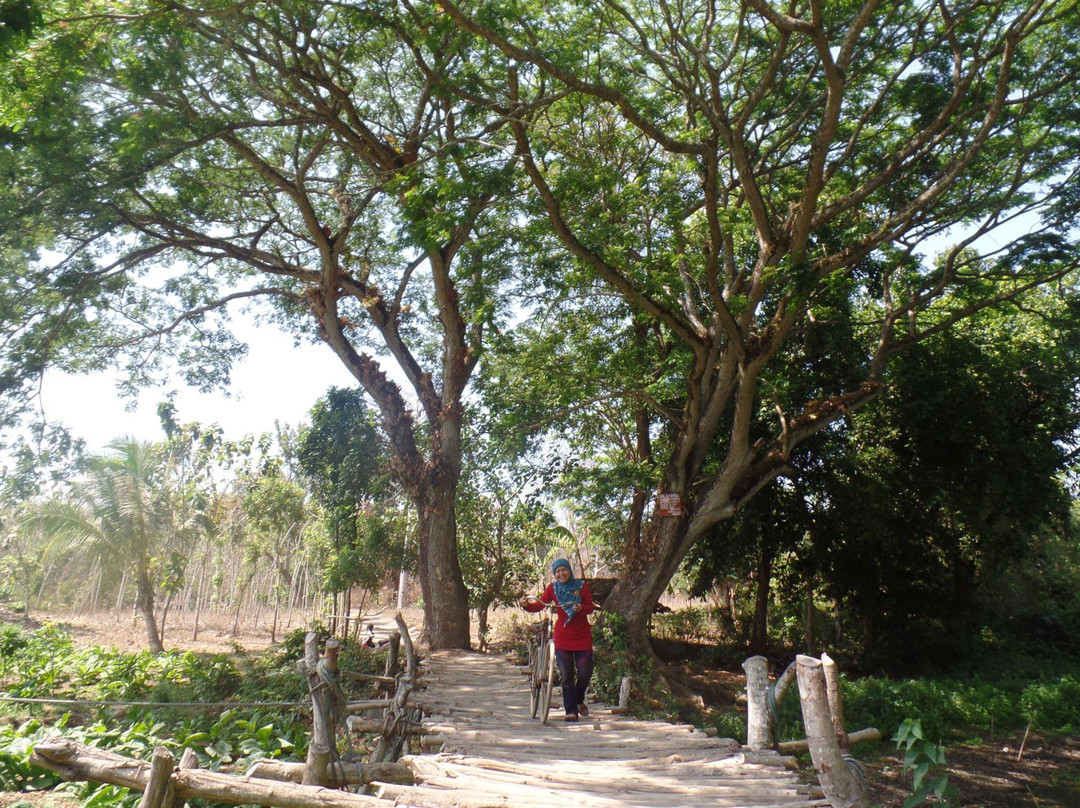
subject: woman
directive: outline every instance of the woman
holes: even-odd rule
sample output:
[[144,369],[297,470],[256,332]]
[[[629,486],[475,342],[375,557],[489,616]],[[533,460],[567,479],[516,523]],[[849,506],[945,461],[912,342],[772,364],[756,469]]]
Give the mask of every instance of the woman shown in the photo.
[[560,672],[566,722],[574,722],[589,714],[585,696],[594,667],[591,627],[587,617],[595,608],[588,585],[584,580],[574,578],[570,564],[566,559],[558,558],[552,564],[553,582],[547,586],[539,599],[529,596],[522,597],[519,603],[527,612],[539,612],[548,604],[555,603],[557,607],[553,636],[556,652],[556,659]]

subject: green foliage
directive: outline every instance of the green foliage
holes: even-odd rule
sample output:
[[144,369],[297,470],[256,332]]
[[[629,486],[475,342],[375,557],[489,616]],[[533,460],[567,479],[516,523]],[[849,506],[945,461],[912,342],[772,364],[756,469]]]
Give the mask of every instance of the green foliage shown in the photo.
[[955,789],[949,782],[948,772],[944,770],[946,762],[943,748],[939,745],[931,742],[924,736],[920,720],[904,719],[892,740],[896,742],[897,748],[905,748],[904,773],[911,772],[913,778],[911,794],[903,803],[903,808],[913,808],[927,801],[932,794],[935,798],[935,804],[950,808],[957,794]]
[[308,541],[324,569],[323,584],[325,592],[341,591],[353,585],[375,588],[383,577],[403,564],[406,529],[393,523],[399,518],[399,511],[389,495],[387,442],[361,389],[330,388],[311,410],[311,425],[302,431],[296,448],[297,460],[304,479],[317,502],[322,506],[325,524],[317,542]]
[[1024,716],[1029,720],[1033,728],[1065,733],[1074,733],[1080,730],[1080,677],[1072,675],[1065,675],[1056,681],[1031,683],[1024,687],[1020,700]]
[[[242,769],[259,758],[301,757],[307,748],[307,726],[300,707],[199,710],[183,705],[167,706],[175,702],[258,701],[291,701],[304,706],[309,698],[307,684],[296,668],[295,642],[275,652],[239,657],[239,665],[225,655],[201,656],[189,652],[165,654],[127,654],[96,648],[76,648],[67,634],[54,626],[47,626],[16,639],[9,627],[2,632],[10,652],[3,655],[3,682],[8,693],[15,696],[82,699],[87,703],[48,726],[38,717],[0,726],[0,789],[17,791],[51,788],[61,782],[59,776],[29,764],[29,755],[37,739],[59,735],[136,759],[149,760],[156,745],[178,752],[189,747],[199,755],[200,767]],[[88,804],[134,805],[129,791],[85,783],[68,787]],[[94,701],[164,701],[160,707],[129,706],[122,715],[107,705],[95,712]]]
[[631,655],[630,637],[624,619],[614,613],[604,613],[593,629],[596,664],[592,681],[592,687],[598,699],[617,705],[623,677],[629,676],[633,679],[634,695],[631,700],[631,710],[643,716],[672,716],[678,713],[678,703],[671,692],[666,689],[661,679],[655,676],[651,661],[643,655]]
[[716,642],[720,622],[717,609],[705,606],[691,606],[662,614],[654,615],[652,621],[652,632],[655,637],[686,642]]
[[11,657],[19,650],[26,647],[28,639],[24,631],[17,626],[6,623],[0,624],[0,659],[5,659]]
[[1024,724],[1019,701],[1020,691],[1018,683],[1007,681],[990,682],[978,680],[962,681],[946,679],[927,679],[895,681],[874,677],[843,680],[845,719],[852,726],[898,727],[909,715],[920,715],[926,733],[932,737],[957,739],[969,732],[985,733],[999,730],[1004,732]]

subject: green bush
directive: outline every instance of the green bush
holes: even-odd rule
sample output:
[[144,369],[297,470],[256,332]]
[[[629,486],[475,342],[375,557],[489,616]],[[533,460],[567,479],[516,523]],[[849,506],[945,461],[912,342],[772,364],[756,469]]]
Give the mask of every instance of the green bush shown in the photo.
[[1054,732],[1071,733],[1080,730],[1080,680],[1071,675],[1065,675],[1055,682],[1034,683],[1025,687],[1020,697],[1023,715],[1035,728]]
[[685,642],[715,642],[721,631],[716,609],[703,606],[693,606],[662,614],[653,615],[652,632],[654,637]]
[[0,658],[8,658],[12,656],[27,645],[28,640],[24,631],[17,626],[10,624],[4,623],[0,625]]

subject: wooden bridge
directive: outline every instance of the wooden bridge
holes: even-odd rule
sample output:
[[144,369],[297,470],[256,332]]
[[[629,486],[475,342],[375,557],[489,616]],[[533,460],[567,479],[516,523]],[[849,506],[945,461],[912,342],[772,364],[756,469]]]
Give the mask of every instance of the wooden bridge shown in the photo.
[[409,756],[403,760],[417,776],[417,785],[377,784],[377,797],[413,808],[546,808],[557,806],[672,808],[810,808],[830,805],[826,800],[812,797],[810,787],[800,782],[798,774],[785,768],[780,755],[752,755],[733,740],[710,737],[690,726],[631,719],[613,714],[609,706],[592,704],[590,715],[576,724],[562,722],[562,712],[554,709],[548,726],[529,716],[528,684],[520,669],[502,658],[466,652],[436,652],[424,660],[422,674],[428,685],[420,697],[426,711],[425,730],[443,739],[438,753]]
[[[327,787],[307,778],[310,762],[262,761],[244,775],[200,770],[193,750],[187,748],[178,766],[170,750],[158,746],[151,762],[135,760],[59,737],[38,741],[30,761],[59,773],[66,779],[108,783],[143,792],[139,808],[176,808],[192,798],[233,805],[260,805],[276,808],[550,808],[557,806],[604,808],[827,808],[831,804],[784,765],[787,759],[770,752],[754,754],[731,739],[714,738],[690,726],[632,719],[616,714],[606,705],[592,703],[589,716],[576,723],[565,723],[557,709],[548,725],[529,717],[528,678],[504,658],[460,651],[432,652],[419,670],[421,682],[410,676],[400,680],[399,694],[413,693],[409,706],[419,700],[426,716],[421,727],[406,727],[411,737],[423,739],[423,746],[439,751],[405,756],[400,763],[351,764],[333,772],[352,784],[368,784],[364,794]],[[314,732],[309,758],[317,746]],[[410,669],[415,670],[409,642]]]

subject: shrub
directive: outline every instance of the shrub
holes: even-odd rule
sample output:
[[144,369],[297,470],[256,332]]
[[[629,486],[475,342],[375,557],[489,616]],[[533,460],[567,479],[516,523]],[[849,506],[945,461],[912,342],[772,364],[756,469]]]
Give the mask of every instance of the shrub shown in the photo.
[[703,606],[693,606],[662,614],[654,615],[652,622],[652,633],[655,637],[686,642],[714,642],[721,632],[716,609]]
[[1024,715],[1035,728],[1050,731],[1070,733],[1080,730],[1080,680],[1070,675],[1065,675],[1055,682],[1034,683],[1025,687],[1020,698]]
[[5,659],[14,655],[18,651],[26,647],[28,640],[25,632],[17,626],[10,624],[4,623],[0,625],[0,657]]

